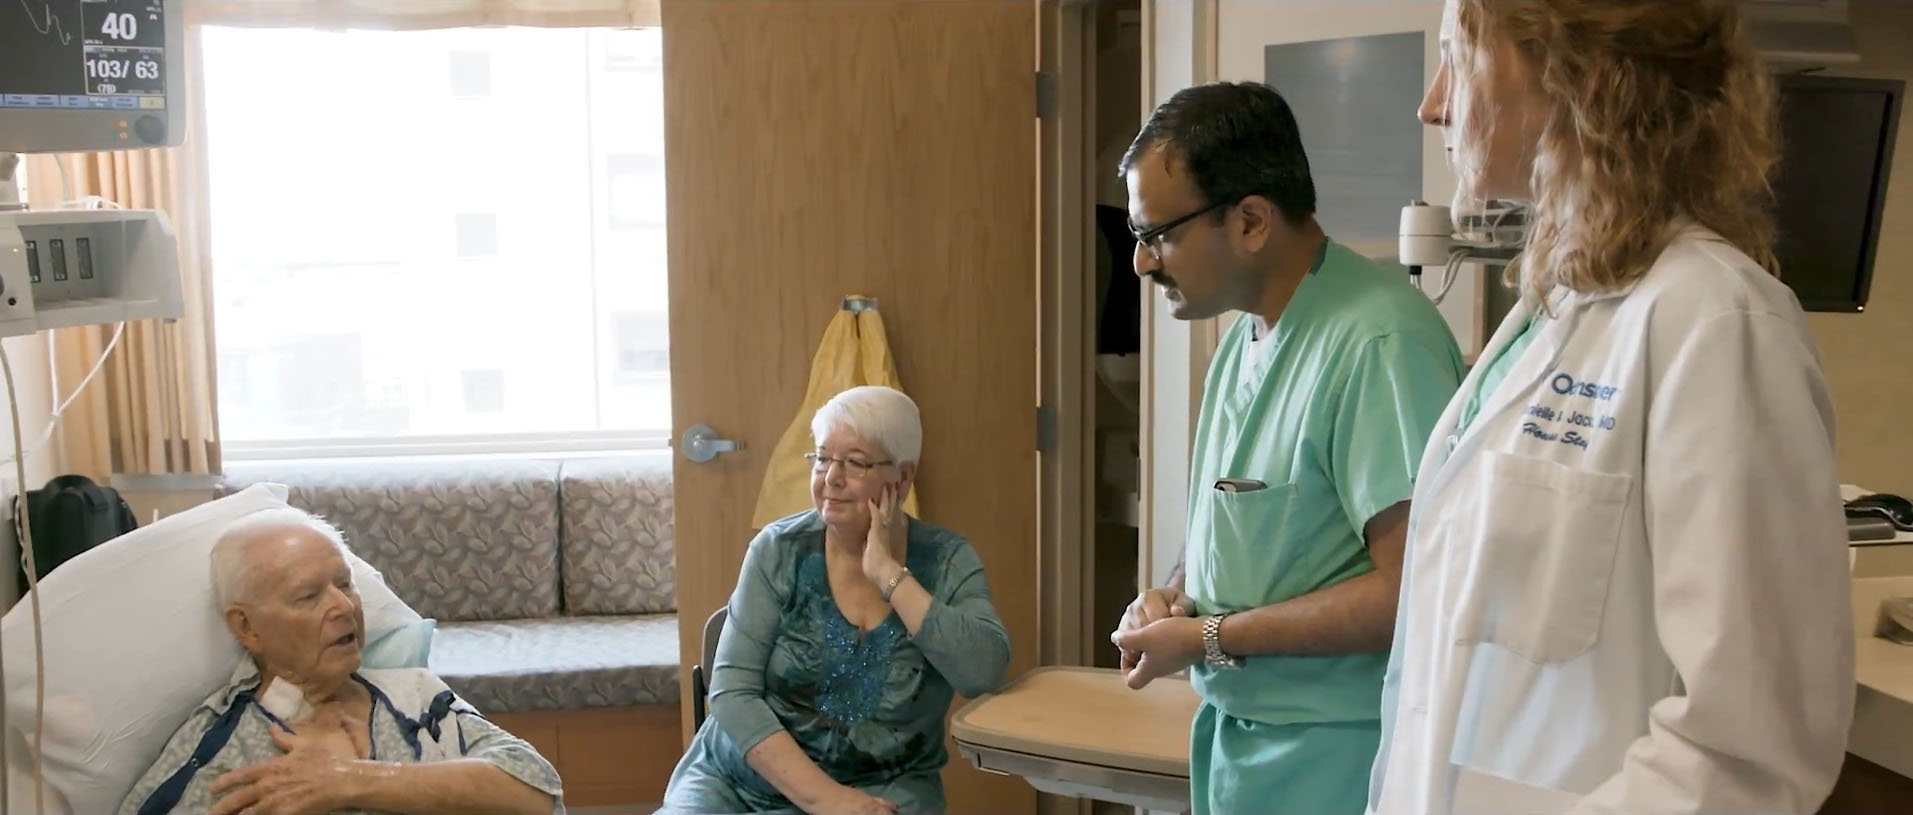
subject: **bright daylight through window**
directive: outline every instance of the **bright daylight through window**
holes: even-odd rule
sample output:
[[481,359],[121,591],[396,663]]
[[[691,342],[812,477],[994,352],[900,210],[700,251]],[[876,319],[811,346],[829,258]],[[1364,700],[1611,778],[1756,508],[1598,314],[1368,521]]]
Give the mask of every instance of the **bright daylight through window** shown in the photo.
[[484,29],[414,32],[215,29],[204,36],[220,423],[229,457],[625,448],[659,444],[669,431],[661,53],[658,30]]

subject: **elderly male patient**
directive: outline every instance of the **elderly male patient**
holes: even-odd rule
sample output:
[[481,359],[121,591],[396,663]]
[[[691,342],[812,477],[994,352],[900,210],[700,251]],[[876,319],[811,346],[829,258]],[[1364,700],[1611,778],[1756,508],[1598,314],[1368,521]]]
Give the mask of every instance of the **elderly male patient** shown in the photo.
[[123,815],[173,812],[220,815],[296,815],[364,811],[422,815],[444,813],[563,813],[562,792],[557,771],[530,746],[484,719],[424,668],[360,670],[365,620],[339,531],[309,514],[290,508],[263,511],[234,522],[214,545],[211,564],[214,592],[228,629],[250,657],[236,669],[231,682],[194,710],[120,807]]

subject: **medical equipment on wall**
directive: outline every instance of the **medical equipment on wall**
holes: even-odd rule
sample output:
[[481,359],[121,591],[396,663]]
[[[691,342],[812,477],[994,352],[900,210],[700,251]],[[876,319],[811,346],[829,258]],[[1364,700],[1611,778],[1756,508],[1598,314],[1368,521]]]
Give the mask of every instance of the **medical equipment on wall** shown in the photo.
[[154,0],[15,0],[0,3],[0,150],[21,153],[94,151],[178,146],[185,130],[185,93],[183,1]]
[[1525,209],[1511,202],[1491,201],[1480,211],[1463,213],[1457,220],[1447,206],[1430,204],[1417,200],[1402,209],[1399,230],[1399,262],[1408,268],[1412,281],[1426,292],[1422,282],[1423,267],[1437,267],[1443,270],[1441,282],[1430,298],[1438,304],[1447,296],[1463,263],[1480,263],[1491,266],[1507,266],[1519,253],[1525,240],[1527,220]]
[[148,318],[177,319],[183,313],[175,234],[165,213],[154,210],[93,209],[78,210],[20,211],[0,213],[0,337],[20,336],[63,327],[116,323]]
[[[129,319],[177,319],[183,315],[176,237],[163,211],[76,207],[69,200],[52,207],[28,208],[18,188],[19,153],[80,152],[178,146],[182,142],[186,117],[182,0],[26,0],[0,3],[0,337],[23,336],[54,328],[118,323],[114,337],[73,395],[84,389],[103,366]],[[32,739],[35,811],[44,811],[43,735],[45,715],[45,671],[39,600],[30,524],[18,524],[23,569],[28,579],[36,659],[35,723],[21,732]],[[25,460],[41,445],[25,446],[10,358],[0,345],[0,372],[7,379],[18,490],[27,483]],[[6,736],[4,663],[0,663],[0,767],[5,765]],[[57,395],[48,434],[71,399]],[[6,775],[0,773],[0,801],[9,801]]]

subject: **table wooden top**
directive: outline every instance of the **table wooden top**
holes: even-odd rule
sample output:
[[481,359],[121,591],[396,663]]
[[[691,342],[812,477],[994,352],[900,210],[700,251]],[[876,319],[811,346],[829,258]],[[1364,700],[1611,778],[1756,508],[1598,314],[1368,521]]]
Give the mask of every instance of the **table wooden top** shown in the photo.
[[1023,675],[999,692],[975,700],[964,706],[952,719],[952,734],[958,741],[976,746],[1100,766],[1188,778],[1190,726],[1201,700],[1185,678],[1158,679],[1140,691],[1128,689],[1119,670],[1061,666],[1040,668]]

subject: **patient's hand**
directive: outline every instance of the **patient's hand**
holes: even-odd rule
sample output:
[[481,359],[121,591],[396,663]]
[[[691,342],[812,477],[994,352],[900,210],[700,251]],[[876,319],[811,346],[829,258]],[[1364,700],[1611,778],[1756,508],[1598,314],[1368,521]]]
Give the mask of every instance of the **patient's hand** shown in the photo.
[[287,753],[278,758],[229,772],[214,781],[209,789],[216,800],[208,815],[321,815],[340,808],[332,795],[339,791],[341,774],[347,760],[338,758],[316,738],[294,735],[275,728],[271,732],[274,743]]

